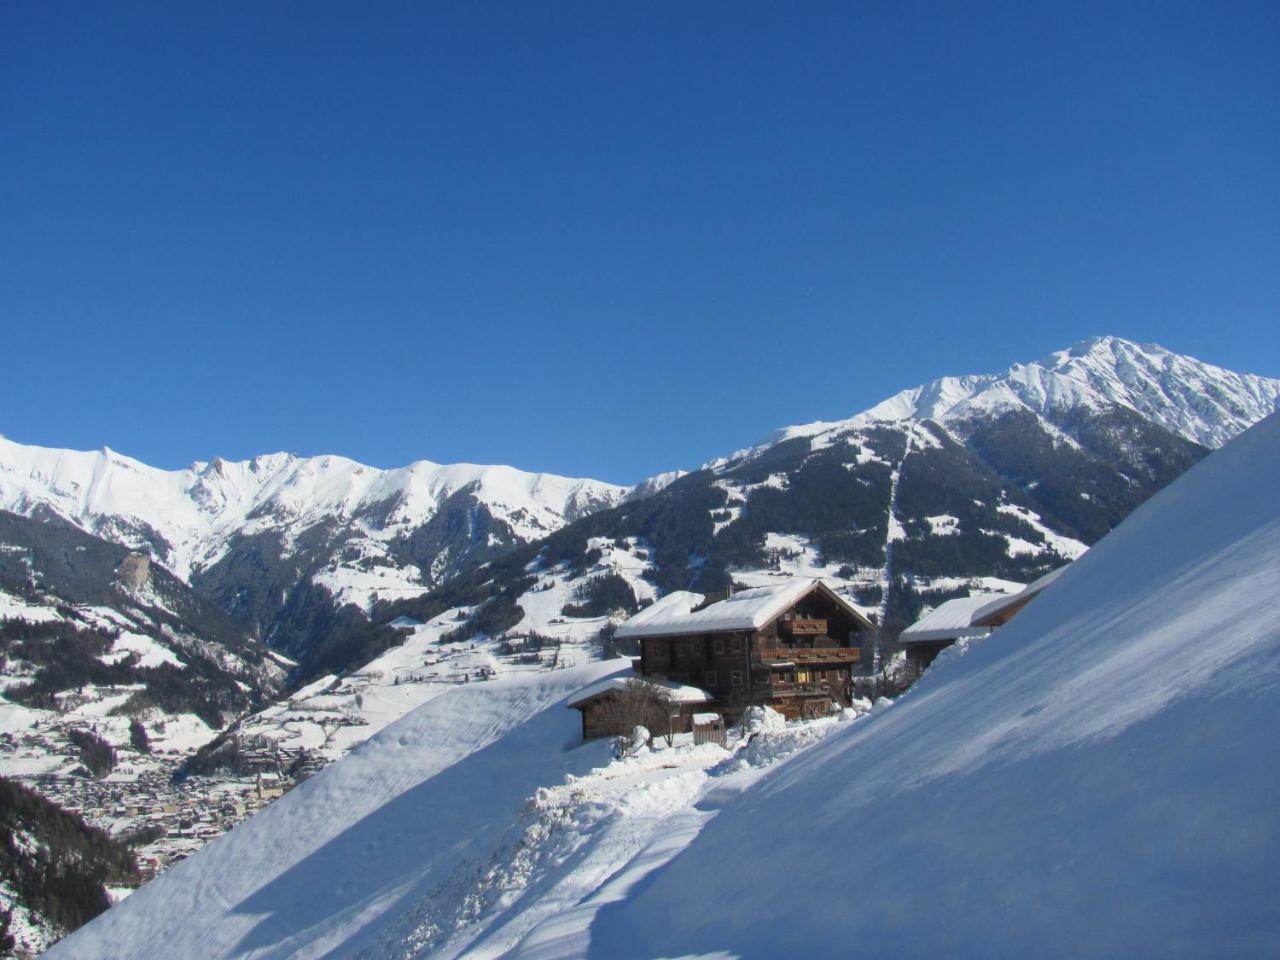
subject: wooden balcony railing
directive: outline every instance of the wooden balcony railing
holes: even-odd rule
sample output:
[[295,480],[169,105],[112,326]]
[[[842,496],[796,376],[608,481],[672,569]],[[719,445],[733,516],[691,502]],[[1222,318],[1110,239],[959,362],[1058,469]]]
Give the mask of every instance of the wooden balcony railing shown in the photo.
[[855,663],[860,661],[860,648],[854,647],[807,648],[781,648],[762,648],[759,653],[761,661],[778,660],[809,664],[820,663]]
[[770,693],[774,696],[797,696],[820,695],[832,695],[837,692],[838,686],[836,682],[790,682],[776,681],[770,684]]
[[787,620],[783,620],[781,626],[795,636],[817,636],[826,635],[828,627],[828,621],[824,619],[812,619],[795,618]]

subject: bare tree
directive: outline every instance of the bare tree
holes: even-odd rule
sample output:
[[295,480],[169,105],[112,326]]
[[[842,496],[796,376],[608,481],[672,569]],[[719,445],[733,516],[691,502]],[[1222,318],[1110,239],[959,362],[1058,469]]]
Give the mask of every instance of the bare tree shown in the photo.
[[628,755],[632,749],[632,733],[635,727],[642,727],[662,735],[670,747],[673,743],[678,711],[670,691],[664,687],[633,677],[615,695],[619,734],[615,739],[615,749],[619,756]]

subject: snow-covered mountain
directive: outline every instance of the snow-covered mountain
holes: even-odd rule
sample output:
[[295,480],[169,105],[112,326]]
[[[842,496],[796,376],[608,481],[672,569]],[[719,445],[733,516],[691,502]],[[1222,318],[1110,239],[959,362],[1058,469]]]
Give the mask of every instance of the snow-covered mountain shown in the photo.
[[[376,605],[421,595],[518,545],[536,541],[599,511],[680,488],[689,475],[673,470],[631,487],[520,471],[506,466],[439,465],[423,461],[393,471],[372,468],[341,457],[274,454],[236,463],[219,459],[174,471],[157,469],[112,451],[80,452],[25,446],[0,437],[0,508],[29,516],[60,518],[96,535],[143,551],[244,623],[251,632],[295,657],[359,620]],[[1127,453],[1156,444],[1146,428],[1156,426],[1197,447],[1215,447],[1277,407],[1280,380],[1235,373],[1153,346],[1102,336],[997,375],[950,377],[908,390],[848,420],[784,428],[760,445],[707,465],[728,492],[717,530],[734,525],[757,483],[783,483],[764,475],[738,490],[728,473],[748,462],[763,463],[807,442],[806,455],[863,439],[864,460],[897,461],[884,437],[887,428],[928,448],[937,429],[987,459],[992,470],[1029,488],[1062,465],[1027,461],[1026,444],[1048,440],[1052,449],[1090,447],[1102,458],[1113,453],[1081,431],[1108,432]],[[1137,452],[1138,494],[1082,489],[1084,496],[1113,500],[1109,509],[1060,503],[1045,523],[1066,540],[1089,543],[1191,460],[1175,453],[1176,465],[1152,471],[1140,464],[1150,451]],[[815,529],[778,529],[761,532],[815,539]],[[1019,507],[1045,518],[1044,504],[1031,502]],[[920,516],[943,516],[955,513],[939,509]],[[1018,451],[1007,450],[1016,429]],[[859,478],[878,488],[879,477]]]
[[[477,570],[461,572],[428,595],[378,605],[372,612],[375,623],[402,622],[398,629],[371,630],[368,624],[335,625],[326,641],[335,653],[311,651],[315,684],[243,721],[239,735],[316,750],[334,760],[378,729],[457,682],[501,668],[508,637],[539,637],[549,663],[559,649],[580,660],[610,625],[667,590],[691,588],[706,592],[774,584],[789,577],[819,577],[884,624],[881,663],[891,661],[896,631],[942,600],[978,591],[1010,591],[1077,557],[1141,503],[1205,455],[1206,448],[1144,418],[1128,405],[1104,403],[1096,390],[1087,405],[1032,409],[1023,404],[957,420],[880,419],[869,415],[780,438],[691,474],[671,475],[642,495],[569,524],[549,537],[511,550]],[[1121,346],[1112,340],[1076,349],[1096,367]],[[876,650],[863,651],[868,667],[876,663]],[[1275,384],[1249,381],[1262,394]]]
[[[1160,348],[1108,337],[1089,340],[1033,364],[1020,364],[1000,375],[947,378],[910,390],[849,419],[785,428],[754,447],[714,461],[698,471],[669,478],[659,488],[571,524],[539,543],[493,561],[469,593],[463,579],[442,594],[387,605],[378,616],[410,615],[427,620],[452,607],[487,610],[485,628],[557,633],[572,627],[574,610],[600,615],[648,599],[653,588],[719,591],[735,583],[750,587],[791,575],[818,576],[882,619],[890,638],[929,606],[972,589],[1011,589],[1079,556],[1139,505],[1220,443],[1273,411],[1280,399],[1280,380],[1235,373]],[[541,592],[552,586],[579,596],[549,621],[528,614],[546,606]],[[610,601],[590,599],[608,583]]]
[[303,649],[327,621],[316,613],[351,604],[364,611],[376,600],[419,594],[446,580],[455,570],[551,532],[584,515],[623,500],[629,489],[596,481],[528,473],[504,466],[438,465],[422,461],[400,469],[380,470],[337,456],[303,458],[279,453],[236,463],[219,459],[175,471],[159,470],[110,450],[79,452],[25,446],[0,438],[0,508],[35,517],[61,519],[96,535],[144,551],[246,624],[253,633],[287,650]]
[[159,470],[109,449],[81,452],[21,445],[0,437],[0,508],[26,514],[52,513],[104,538],[155,551],[159,560],[183,580],[217,563],[233,538],[280,531],[289,539],[325,521],[350,523],[373,540],[388,541],[407,534],[431,520],[454,495],[466,493],[521,540],[534,540],[593,510],[619,502],[629,489],[597,481],[530,473],[503,466],[439,465],[422,460],[400,469],[381,470],[338,456],[299,457],[281,453],[235,462],[218,459],[174,471]]
[[[766,585],[791,576],[820,577],[884,623],[887,657],[895,630],[931,606],[971,590],[1010,590],[1083,553],[1139,505],[1207,454],[1208,446],[1274,407],[1280,382],[1230,373],[1161,350],[1107,338],[1089,342],[1002,375],[936,381],[845,421],[788,428],[756,446],[692,472],[673,471],[631,488],[520,473],[510,468],[412,466],[398,471],[375,470],[338,458],[266,457],[243,463],[196,464],[189,471],[160,471],[110,453],[78,454],[0,443],[0,501],[59,530],[69,523],[152,553],[157,578],[164,562],[187,575],[192,595],[232,615],[241,629],[304,661],[292,673],[312,682],[244,718],[196,755],[167,753],[164,763],[194,774],[184,799],[253,789],[253,766],[268,756],[279,770],[308,771],[340,758],[398,719],[468,685],[479,703],[511,680],[534,683],[540,671],[574,669],[617,647],[606,640],[610,623],[670,589]],[[137,769],[152,763],[130,753],[128,718],[89,721]],[[56,737],[42,754],[36,731],[22,762],[43,769],[72,755]],[[144,715],[153,739],[186,730],[174,715]],[[166,840],[159,853],[162,864],[189,851]],[[39,618],[56,613],[56,604],[9,612]],[[189,736],[192,748],[217,733],[204,724]],[[57,733],[58,718],[38,720]]]
[[[825,577],[896,630],[931,604],[971,588],[1009,589],[1076,555],[1211,448],[1276,407],[1280,381],[1228,371],[1154,347],[1108,337],[1091,340],[998,375],[947,378],[910,390],[846,420],[785,428],[761,444],[692,472],[667,472],[631,488],[494,467],[421,463],[383,471],[337,457],[266,456],[243,462],[216,460],[179,471],[159,470],[110,451],[84,453],[25,446],[0,438],[0,507],[36,518],[55,518],[149,554],[271,646],[302,662],[306,677],[350,669],[382,654],[396,638],[375,628],[400,614],[428,621],[452,609],[487,610],[474,629],[484,636],[515,628],[553,634],[598,628],[562,612],[562,608],[609,613],[596,581],[606,574],[623,580],[637,603],[662,590],[694,586],[707,592],[790,574]],[[568,566],[535,586],[566,593],[561,607],[521,582],[534,555]],[[479,579],[498,588],[471,590],[464,576],[485,562],[499,565]]]
[[963,430],[966,422],[989,419],[1011,412],[1029,412],[1050,421],[1077,411],[1102,412],[1119,405],[1187,440],[1215,449],[1280,406],[1280,380],[1251,374],[1238,373],[1150,344],[1142,344],[1112,336],[1090,338],[1033,363],[1018,363],[999,375],[947,376],[899,393],[848,420],[791,426],[775,432],[753,452],[793,437],[819,438],[882,422],[931,421]]
[[1275,795],[1280,779],[1267,758],[1280,731],[1276,597],[1280,590],[1279,417],[1271,417],[1158,494],[1054,582],[1010,626],[941,658],[916,688],[897,702],[823,727],[761,728],[716,761],[688,743],[612,763],[600,744],[574,747],[575,719],[563,705],[571,690],[612,670],[608,662],[456,687],[376,735],[363,747],[54,947],[50,957],[172,956],[176,958],[589,957],[843,955],[853,946],[875,956],[1270,956],[1280,949],[1280,923],[1271,882],[1280,848]]

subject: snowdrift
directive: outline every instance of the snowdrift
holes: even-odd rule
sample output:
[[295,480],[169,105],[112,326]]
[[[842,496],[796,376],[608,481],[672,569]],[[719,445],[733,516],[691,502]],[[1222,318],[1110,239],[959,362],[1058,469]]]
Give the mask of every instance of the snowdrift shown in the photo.
[[309,781],[56,945],[46,957],[113,960],[319,957],[351,953],[377,934],[382,924],[417,903],[494,832],[513,822],[527,799],[540,785],[561,782],[567,773],[583,773],[608,759],[605,744],[579,744],[579,717],[563,705],[568,694],[624,665],[612,660],[577,668],[460,686],[418,708]]
[[725,956],[1009,957],[1280,956],[1280,763],[1280,417],[1272,415],[1149,501],[1080,560],[1012,623],[965,653],[946,656],[897,704],[823,742],[726,807],[683,851],[632,884],[625,899],[601,909],[591,927],[592,957]]

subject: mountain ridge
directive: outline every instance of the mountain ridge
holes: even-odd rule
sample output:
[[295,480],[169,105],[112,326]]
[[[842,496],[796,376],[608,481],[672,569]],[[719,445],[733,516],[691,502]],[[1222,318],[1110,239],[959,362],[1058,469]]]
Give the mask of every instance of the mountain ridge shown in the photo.
[[1280,379],[1232,371],[1169,350],[1155,343],[1144,344],[1113,336],[1095,336],[1029,363],[1015,363],[1003,373],[945,376],[902,391],[849,418],[782,427],[772,432],[755,445],[705,465],[713,469],[795,437],[816,437],[879,422],[896,422],[908,419],[935,421],[944,425],[978,415],[1025,409],[1042,416],[1054,410],[1083,406],[1097,409],[1107,403],[1122,405],[1180,435],[1214,449],[1280,406]]
[[[760,443],[692,471],[671,470],[631,486],[521,471],[509,466],[443,465],[424,460],[396,469],[373,468],[343,457],[270,454],[239,462],[216,458],[179,471],[163,471],[113,451],[81,452],[24,446],[0,437],[0,507],[23,515],[55,518],[132,549],[143,550],[246,625],[252,634],[296,659],[325,637],[367,621],[379,606],[423,595],[516,547],[539,541],[590,516],[701,484],[700,475],[724,476],[750,462],[788,461],[793,472],[824,451],[852,443],[862,451],[843,465],[868,489],[884,486],[907,452],[931,450],[925,461],[980,457],[981,486],[1014,482],[1026,496],[1006,507],[1048,517],[1054,533],[1087,544],[1199,455],[1274,410],[1280,398],[1280,380],[1229,371],[1157,346],[1099,336],[997,374],[944,377],[899,393],[848,419],[784,427]],[[880,564],[867,540],[882,525],[883,553],[904,530],[897,520],[876,521],[872,504],[838,548],[832,532],[823,541],[827,554],[857,563]],[[719,502],[714,538],[729,545],[751,525],[738,523],[755,486],[707,493]],[[971,530],[972,549],[993,550],[983,532],[1003,528],[1022,543],[1039,543],[1036,531],[1015,531],[1007,513]],[[1033,492],[1037,484],[1083,470],[1079,503],[1060,482],[1050,504]],[[731,563],[758,561],[762,531],[752,531],[740,549],[721,550]],[[818,520],[809,514],[776,521],[812,538],[818,526],[830,531],[833,518]],[[965,510],[955,503],[916,516],[916,525]],[[816,461],[803,477],[842,487],[841,474],[818,471]],[[930,546],[954,553],[959,541],[934,538]],[[1108,479],[1107,458],[1126,462],[1118,477]],[[709,541],[700,537],[688,559],[709,554]],[[765,472],[750,483],[784,483]],[[758,516],[769,499],[761,494],[751,509]],[[915,456],[908,472],[918,478],[923,463]],[[1108,508],[1095,510],[1089,497],[1106,499]],[[938,445],[956,444],[950,455],[937,452]]]

